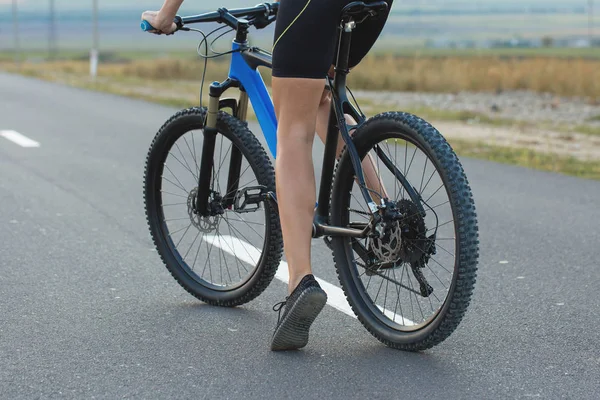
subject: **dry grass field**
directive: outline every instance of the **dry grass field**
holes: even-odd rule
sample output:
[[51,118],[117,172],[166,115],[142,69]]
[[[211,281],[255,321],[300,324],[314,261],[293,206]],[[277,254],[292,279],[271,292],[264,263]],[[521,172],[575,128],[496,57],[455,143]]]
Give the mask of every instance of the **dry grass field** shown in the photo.
[[[350,75],[349,82],[353,89],[450,93],[465,91],[483,91],[526,90],[549,93],[561,96],[576,96],[589,98],[592,102],[600,101],[600,59],[549,57],[473,56],[414,56],[368,56]],[[169,80],[199,80],[202,73],[203,61],[175,58],[164,58],[151,61],[145,60],[133,60],[100,64],[99,76],[124,79],[133,78],[162,81]],[[26,63],[22,64],[22,72],[31,75],[67,74],[84,75],[88,74],[88,63],[84,61],[55,61],[57,62]],[[208,62],[207,81],[222,80],[227,74],[228,64],[226,59]],[[15,70],[12,62],[4,62],[0,64],[4,69]],[[262,72],[266,81],[270,79],[270,71],[266,70]]]

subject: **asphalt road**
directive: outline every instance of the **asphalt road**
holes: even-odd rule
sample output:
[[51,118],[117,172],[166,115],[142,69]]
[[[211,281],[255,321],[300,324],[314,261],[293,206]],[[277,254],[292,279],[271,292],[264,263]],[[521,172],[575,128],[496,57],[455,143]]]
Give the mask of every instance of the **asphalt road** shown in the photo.
[[[40,143],[40,147],[24,148],[0,136],[0,397],[8,399],[55,398],[395,398],[412,399],[567,398],[592,399],[600,397],[600,276],[599,261],[600,183],[470,159],[463,160],[477,203],[481,240],[480,270],[472,305],[458,330],[443,344],[422,353],[406,353],[388,349],[372,338],[356,319],[328,306],[314,324],[308,348],[294,353],[271,353],[268,346],[277,315],[270,308],[285,295],[285,285],[276,279],[260,298],[235,310],[206,306],[182,290],[164,268],[149,238],[142,203],[142,173],[147,148],[157,129],[176,110],[135,100],[81,90],[0,73],[0,130],[14,130]],[[337,285],[330,253],[320,241],[314,243],[314,274]],[[315,145],[315,159],[320,160],[321,145]]]

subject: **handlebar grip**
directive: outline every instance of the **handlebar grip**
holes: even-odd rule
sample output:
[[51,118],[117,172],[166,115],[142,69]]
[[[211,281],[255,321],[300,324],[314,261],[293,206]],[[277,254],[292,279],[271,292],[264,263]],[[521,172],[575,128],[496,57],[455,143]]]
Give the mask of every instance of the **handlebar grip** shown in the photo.
[[144,20],[141,23],[141,27],[142,31],[148,32],[149,31],[155,30],[155,29],[148,21]]

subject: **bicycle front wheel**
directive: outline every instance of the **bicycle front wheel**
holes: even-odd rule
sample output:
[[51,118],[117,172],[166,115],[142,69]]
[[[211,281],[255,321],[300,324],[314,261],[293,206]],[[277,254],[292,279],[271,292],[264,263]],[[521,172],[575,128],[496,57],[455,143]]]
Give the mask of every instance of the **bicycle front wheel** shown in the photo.
[[[369,120],[356,131],[353,141],[362,160],[370,157],[380,180],[372,179],[368,184],[378,204],[385,198],[388,212],[376,226],[378,233],[361,240],[343,237],[332,237],[333,253],[340,283],[357,317],[373,336],[390,347],[411,351],[427,349],[445,340],[457,327],[468,307],[475,282],[478,256],[478,229],[472,193],[460,162],[450,146],[438,131],[422,119],[408,113],[383,113]],[[344,152],[338,165],[332,191],[331,222],[334,226],[351,227],[364,226],[372,221],[369,210],[360,192],[348,152]]]
[[233,306],[244,304],[259,295],[272,281],[280,262],[282,250],[281,230],[277,213],[261,194],[275,190],[274,170],[266,152],[244,123],[230,115],[219,111],[217,122],[217,134],[208,202],[211,210],[209,216],[201,216],[196,210],[196,205],[206,114],[206,108],[193,108],[178,112],[161,128],[153,141],[147,157],[144,186],[144,195],[148,225],[158,252],[170,272],[180,285],[197,298],[212,305]]

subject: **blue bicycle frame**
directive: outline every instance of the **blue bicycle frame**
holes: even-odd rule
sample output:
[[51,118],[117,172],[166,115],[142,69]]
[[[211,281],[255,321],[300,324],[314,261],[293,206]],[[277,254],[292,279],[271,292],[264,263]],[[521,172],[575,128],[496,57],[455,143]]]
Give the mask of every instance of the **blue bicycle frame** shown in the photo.
[[[273,104],[264,82],[257,68],[251,68],[241,52],[239,52],[240,44],[233,42],[232,50],[233,51],[229,73],[229,78],[237,80],[242,84],[242,87],[248,95],[271,154],[276,158],[277,137],[276,133],[277,129],[277,122]],[[269,62],[265,59],[265,66],[268,66]]]

